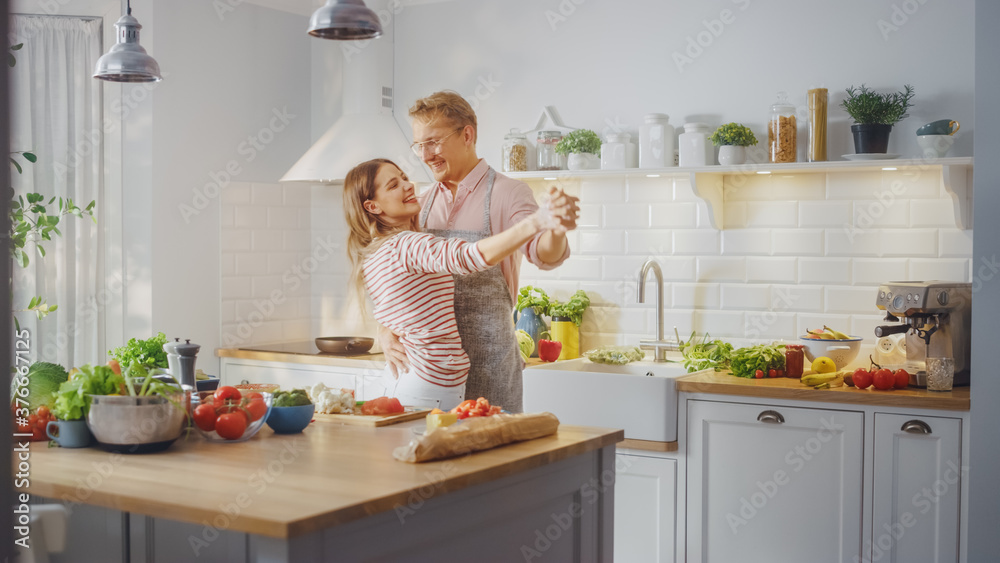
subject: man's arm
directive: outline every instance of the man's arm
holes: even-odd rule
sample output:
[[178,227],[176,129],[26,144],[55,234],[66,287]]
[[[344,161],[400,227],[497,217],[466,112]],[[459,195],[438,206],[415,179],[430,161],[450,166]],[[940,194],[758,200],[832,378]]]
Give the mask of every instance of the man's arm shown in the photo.
[[565,231],[560,231],[548,230],[539,238],[536,247],[536,252],[539,259],[543,262],[549,264],[557,262],[564,256],[568,243],[566,235],[566,231],[575,229],[579,211],[578,203],[579,199],[564,192],[555,186],[550,186],[548,194],[550,201],[550,208],[555,209],[565,208],[565,212],[559,215],[561,223]]

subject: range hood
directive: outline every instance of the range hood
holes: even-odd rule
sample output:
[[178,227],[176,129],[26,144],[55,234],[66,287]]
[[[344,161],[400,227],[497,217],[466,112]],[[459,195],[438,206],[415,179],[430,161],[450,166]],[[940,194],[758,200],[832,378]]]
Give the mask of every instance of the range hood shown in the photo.
[[393,25],[386,25],[384,34],[376,39],[338,42],[343,54],[343,114],[334,124],[281,178],[281,182],[342,183],[347,172],[357,164],[373,158],[387,158],[395,162],[414,182],[430,182],[423,163],[409,149],[410,141],[394,118],[393,75]]

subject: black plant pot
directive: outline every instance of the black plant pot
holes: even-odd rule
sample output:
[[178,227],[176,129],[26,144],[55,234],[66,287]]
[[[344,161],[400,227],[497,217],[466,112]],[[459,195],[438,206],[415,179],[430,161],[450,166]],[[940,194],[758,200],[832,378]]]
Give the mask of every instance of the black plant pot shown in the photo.
[[856,124],[851,126],[854,142],[856,154],[871,153],[887,153],[889,137],[892,129],[892,125],[878,124]]

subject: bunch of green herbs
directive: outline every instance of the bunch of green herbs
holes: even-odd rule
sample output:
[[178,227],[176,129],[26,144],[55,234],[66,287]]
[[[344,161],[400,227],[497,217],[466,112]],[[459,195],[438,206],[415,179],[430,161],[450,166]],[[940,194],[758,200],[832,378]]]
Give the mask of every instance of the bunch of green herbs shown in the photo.
[[581,324],[584,311],[590,306],[590,300],[586,293],[581,290],[577,290],[566,303],[561,302],[553,299],[548,308],[548,314],[552,317],[564,317],[569,318],[578,328]]
[[696,333],[693,331],[687,342],[679,344],[683,357],[682,362],[688,373],[710,368],[719,371],[729,368],[734,348],[731,344],[718,339],[711,341],[707,332],[700,341],[696,340]]
[[520,312],[529,307],[533,308],[535,313],[540,316],[548,313],[550,304],[550,300],[546,292],[540,288],[536,288],[530,285],[520,288],[517,297],[516,309]]
[[167,356],[162,346],[168,341],[164,333],[160,332],[155,336],[142,341],[132,337],[125,345],[108,352],[124,368],[135,363],[148,367],[168,368]]
[[737,123],[731,122],[718,127],[711,135],[709,139],[716,146],[749,146],[756,145],[758,142],[752,130],[747,127]]
[[784,344],[760,344],[741,348],[733,352],[730,361],[730,368],[734,376],[746,378],[754,378],[756,370],[762,370],[765,375],[769,369],[785,369]]
[[581,153],[600,154],[601,146],[601,139],[594,131],[587,129],[579,129],[571,132],[562,138],[556,145],[555,152],[562,155],[574,153]]

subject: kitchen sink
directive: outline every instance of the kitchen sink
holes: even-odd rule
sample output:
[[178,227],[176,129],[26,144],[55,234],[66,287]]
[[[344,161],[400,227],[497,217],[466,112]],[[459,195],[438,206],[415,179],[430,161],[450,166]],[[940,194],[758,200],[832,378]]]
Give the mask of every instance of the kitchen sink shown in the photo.
[[622,365],[595,364],[585,357],[526,368],[523,372],[523,407],[525,412],[552,412],[564,424],[624,429],[625,438],[630,439],[669,442],[677,440],[677,396],[674,379],[688,373],[681,364],[643,361]]

